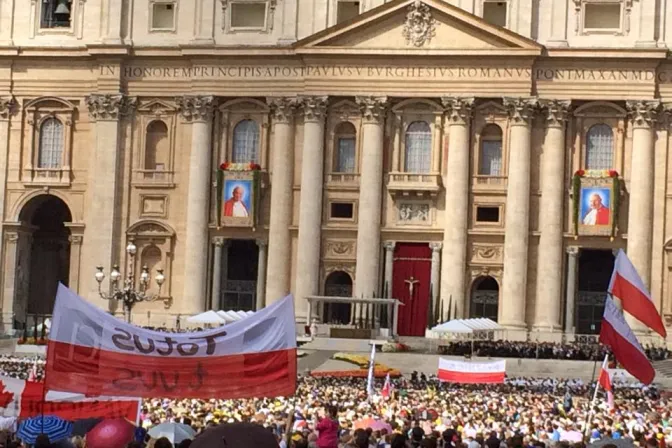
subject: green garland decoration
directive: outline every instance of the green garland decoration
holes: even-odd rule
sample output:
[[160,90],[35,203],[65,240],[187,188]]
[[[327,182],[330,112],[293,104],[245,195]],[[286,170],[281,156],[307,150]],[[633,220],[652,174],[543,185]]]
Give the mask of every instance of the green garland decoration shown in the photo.
[[223,192],[224,176],[224,172],[221,168],[217,170],[216,190],[217,194],[216,201],[216,221],[217,229],[221,227],[222,200],[221,200]]
[[611,233],[611,240],[615,239],[620,207],[620,180],[618,176],[614,176],[613,179],[612,193],[613,201],[613,215]]
[[579,214],[579,208],[580,198],[581,176],[575,174],[572,179],[572,186],[573,208],[573,217],[574,235],[575,239],[578,238]]
[[254,200],[253,209],[254,207],[253,227],[253,231],[255,231],[259,221],[260,210],[261,196],[261,184],[260,179],[261,173],[258,169],[253,172],[253,180]]

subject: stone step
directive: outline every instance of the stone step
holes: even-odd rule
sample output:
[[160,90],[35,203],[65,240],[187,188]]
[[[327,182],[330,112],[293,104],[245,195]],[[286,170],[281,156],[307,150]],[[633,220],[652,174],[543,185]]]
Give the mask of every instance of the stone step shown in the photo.
[[[371,349],[371,340],[367,339],[328,338],[324,337],[316,337],[301,346],[302,350],[318,350],[342,352],[369,352]],[[375,341],[381,344],[385,342],[385,340]]]

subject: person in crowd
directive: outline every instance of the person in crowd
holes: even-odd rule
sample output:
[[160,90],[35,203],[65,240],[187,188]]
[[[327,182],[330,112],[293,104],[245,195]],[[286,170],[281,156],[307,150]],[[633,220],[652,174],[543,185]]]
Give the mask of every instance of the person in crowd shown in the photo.
[[338,410],[335,406],[328,406],[328,415],[322,415],[316,426],[316,429],[319,434],[316,444],[318,448],[338,448],[339,431]]

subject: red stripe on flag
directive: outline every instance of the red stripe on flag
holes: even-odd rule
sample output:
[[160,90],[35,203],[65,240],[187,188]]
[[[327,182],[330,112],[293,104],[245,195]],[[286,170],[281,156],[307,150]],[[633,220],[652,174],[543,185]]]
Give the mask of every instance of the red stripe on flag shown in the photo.
[[[80,393],[90,396],[119,396],[181,398],[223,398],[230,399],[258,397],[292,396],[296,389],[297,367],[296,349],[247,354],[205,357],[167,357],[131,354],[100,350],[93,350],[49,340],[48,345],[48,361],[46,365],[46,384],[49,389]],[[81,355],[85,352],[89,352],[86,358]]]
[[43,415],[52,415],[71,421],[88,418],[124,418],[132,422],[136,422],[139,411],[139,405],[138,400],[131,401],[127,400],[65,402],[55,401],[43,401],[44,383],[26,382],[24,390],[21,396],[21,406],[19,418],[23,419]]
[[655,376],[655,371],[647,358],[634,346],[614,329],[607,319],[603,319],[599,338],[602,343],[611,347],[611,349],[616,359],[628,372],[639,380],[642,384],[650,384],[653,380]]
[[598,381],[600,385],[604,390],[608,391],[612,391],[612,389],[611,380],[608,372],[603,368],[601,368]]
[[438,376],[439,380],[449,382],[467,384],[498,384],[504,382],[505,372],[485,372],[481,373],[473,372],[465,372],[445,370],[439,369]]
[[641,322],[663,337],[667,336],[666,330],[663,321],[654,304],[645,293],[639,289],[616,271],[611,291],[612,295],[620,299],[622,304],[623,310],[626,311]]

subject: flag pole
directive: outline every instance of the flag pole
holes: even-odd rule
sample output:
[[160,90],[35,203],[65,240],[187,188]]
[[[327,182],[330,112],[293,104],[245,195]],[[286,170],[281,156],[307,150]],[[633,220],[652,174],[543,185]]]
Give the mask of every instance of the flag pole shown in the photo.
[[[584,438],[588,439],[590,432],[590,427],[594,413],[594,408],[597,397],[600,385],[599,380],[599,375],[596,381],[594,392],[592,399],[589,406],[587,419],[586,420],[586,426],[584,430]],[[606,353],[602,364],[601,369],[605,369],[607,367],[608,359],[608,353]]]

